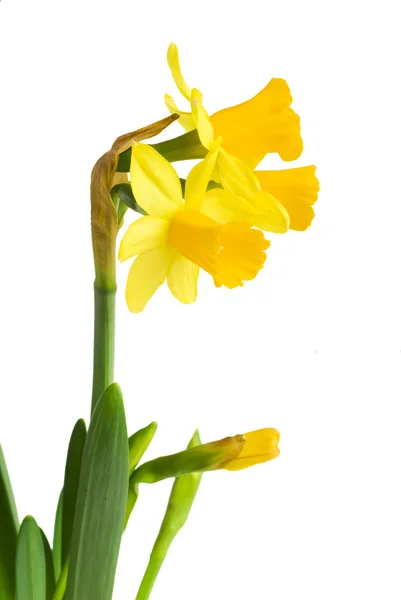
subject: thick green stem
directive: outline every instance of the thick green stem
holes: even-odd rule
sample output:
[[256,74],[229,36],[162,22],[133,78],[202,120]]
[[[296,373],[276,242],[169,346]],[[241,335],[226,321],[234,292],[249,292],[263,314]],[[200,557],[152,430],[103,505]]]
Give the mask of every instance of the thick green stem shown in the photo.
[[91,414],[93,415],[94,410],[98,400],[106,388],[114,382],[114,358],[115,336],[115,301],[116,289],[107,289],[99,288],[95,281],[94,294],[95,309],[94,328],[94,346],[92,400],[92,405]]

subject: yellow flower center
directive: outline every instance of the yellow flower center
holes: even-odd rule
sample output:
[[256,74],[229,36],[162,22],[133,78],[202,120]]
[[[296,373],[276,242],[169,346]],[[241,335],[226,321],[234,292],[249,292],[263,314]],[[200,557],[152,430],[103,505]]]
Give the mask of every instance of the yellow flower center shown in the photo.
[[239,222],[231,222],[224,225],[220,225],[212,219],[198,212],[186,210],[176,212],[171,221],[168,237],[170,243],[185,257],[208,272],[212,276],[217,287],[224,286],[231,288],[243,285],[243,280],[253,280],[264,264],[266,256],[263,251],[268,248],[269,242],[265,240],[262,232],[251,228],[248,224]]

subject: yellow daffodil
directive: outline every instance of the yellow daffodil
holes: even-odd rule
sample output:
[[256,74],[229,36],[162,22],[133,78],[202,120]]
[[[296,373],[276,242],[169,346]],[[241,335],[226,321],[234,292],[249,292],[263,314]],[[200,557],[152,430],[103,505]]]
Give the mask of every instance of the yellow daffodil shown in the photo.
[[[265,230],[280,233],[290,228],[301,232],[309,226],[314,216],[312,205],[316,200],[319,188],[314,166],[278,171],[251,171],[263,158],[266,153],[277,152],[283,160],[290,161],[299,157],[302,151],[299,117],[290,107],[292,99],[288,85],[283,79],[272,79],[266,87],[253,98],[241,104],[221,110],[209,117],[203,105],[202,94],[196,89],[191,90],[185,81],[181,72],[177,47],[172,43],[168,50],[168,63],[178,89],[191,104],[191,112],[180,111],[171,97],[166,94],[165,99],[170,111],[180,114],[179,121],[188,132],[196,127],[202,144],[208,149],[216,136],[222,137],[222,145],[213,176],[214,180],[221,183],[223,187],[232,193],[230,200],[218,192],[211,194],[208,204],[210,215],[222,221],[236,209],[237,218],[241,212],[242,219]],[[276,216],[276,223],[272,226],[271,219],[273,211],[284,215],[283,206],[285,210],[285,223]],[[237,197],[249,199],[247,208],[241,207]],[[269,222],[267,226],[263,218],[265,212],[269,212]]]
[[205,214],[202,207],[207,187],[218,156],[221,140],[217,139],[213,144],[206,158],[192,169],[187,178],[184,202],[179,178],[172,166],[156,150],[144,144],[133,145],[130,172],[132,189],[137,202],[148,215],[137,220],[129,227],[122,240],[119,251],[119,259],[123,261],[137,255],[129,273],[126,290],[126,298],[129,309],[133,312],[140,312],[161,284],[167,279],[168,286],[173,295],[184,304],[196,301],[199,269],[203,269],[213,277],[216,286],[232,288],[243,285],[243,281],[254,279],[264,263],[266,256],[264,252],[269,246],[261,231],[251,228],[249,224],[236,219],[222,225]]
[[[250,168],[241,160],[220,147],[216,160],[215,168],[212,176],[214,180],[220,182],[225,190],[230,192],[233,207],[240,204],[241,214],[244,214],[242,200],[247,199],[247,221],[267,231],[278,233],[285,233],[289,227],[289,216],[282,204],[272,195],[261,188],[259,182]],[[178,88],[184,96],[191,104],[191,114],[179,112],[171,96],[166,96],[166,103],[171,111],[178,111],[182,122],[187,129],[196,127],[201,143],[206,149],[210,150],[215,141],[216,137],[213,125],[203,104],[203,98],[201,92],[195,88],[190,90],[183,77],[180,69],[177,49],[175,45],[171,44],[168,51],[168,62]],[[221,138],[223,145],[225,138]],[[238,197],[238,202],[234,199]]]
[[[249,100],[235,106],[223,109],[213,114],[210,118],[210,122],[216,136],[222,136],[224,149],[238,158],[249,159],[257,164],[267,153],[277,152],[284,161],[291,161],[297,159],[301,155],[303,147],[300,131],[300,119],[291,107],[292,97],[287,83],[284,79],[274,78],[258,94]],[[186,82],[181,71],[177,47],[173,43],[168,48],[167,59],[174,80],[179,90],[186,100],[193,102],[193,92]],[[167,106],[172,113],[178,113],[180,117],[179,122],[188,131],[197,127],[196,120],[192,107],[190,112],[186,112],[179,109],[171,96],[166,94],[165,99]]]

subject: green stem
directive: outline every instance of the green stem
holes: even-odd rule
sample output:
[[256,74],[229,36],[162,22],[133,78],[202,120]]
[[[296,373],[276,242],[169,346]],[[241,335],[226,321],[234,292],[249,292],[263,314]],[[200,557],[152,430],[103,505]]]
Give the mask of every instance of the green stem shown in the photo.
[[107,289],[99,288],[95,281],[94,294],[95,307],[94,330],[93,381],[92,392],[92,405],[91,414],[93,415],[94,410],[98,400],[106,388],[114,382],[114,358],[115,336],[115,301],[116,289]]
[[186,160],[204,158],[208,152],[206,148],[201,144],[197,130],[195,129],[176,138],[155,144],[150,145],[170,162],[176,162]]
[[153,587],[171,544],[175,536],[175,532],[169,531],[162,527],[157,538],[150,556],[148,565],[140,586],[136,599],[137,600],[148,600],[151,594]]
[[[207,154],[208,150],[201,144],[197,130],[195,129],[178,137],[155,144],[149,144],[170,162],[176,162],[186,160],[204,158]],[[131,147],[120,154],[117,167],[117,172],[130,172],[131,151]]]
[[63,600],[66,589],[67,580],[69,563],[69,559],[68,557],[63,566],[59,579],[58,579],[56,588],[53,596],[53,600]]

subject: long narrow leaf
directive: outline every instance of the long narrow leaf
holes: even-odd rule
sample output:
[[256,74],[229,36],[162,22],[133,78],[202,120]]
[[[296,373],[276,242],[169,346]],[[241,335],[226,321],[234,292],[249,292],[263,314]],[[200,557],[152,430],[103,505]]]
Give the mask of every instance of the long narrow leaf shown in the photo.
[[67,456],[63,492],[62,525],[62,559],[61,563],[63,565],[69,555],[76,504],[83,453],[87,434],[84,420],[80,418],[75,425],[71,436]]
[[54,529],[53,544],[53,561],[55,577],[56,581],[58,581],[61,572],[62,566],[62,525],[63,503],[63,490],[62,490],[59,497],[56,513]]
[[128,488],[128,441],[123,401],[121,391],[117,384],[113,384],[106,389],[98,402],[89,429],[83,456],[71,545],[70,561],[65,600],[111,600],[118,557],[125,516]]
[[16,600],[46,600],[46,572],[45,553],[41,531],[33,517],[27,516],[22,522],[17,541],[16,566]]
[[42,529],[41,532],[45,556],[46,580],[46,600],[52,600],[55,589],[55,578],[52,553],[48,540],[45,534]]
[[15,502],[2,448],[0,447],[0,596],[1,600],[14,600],[15,596],[15,560],[17,539],[19,524]]

